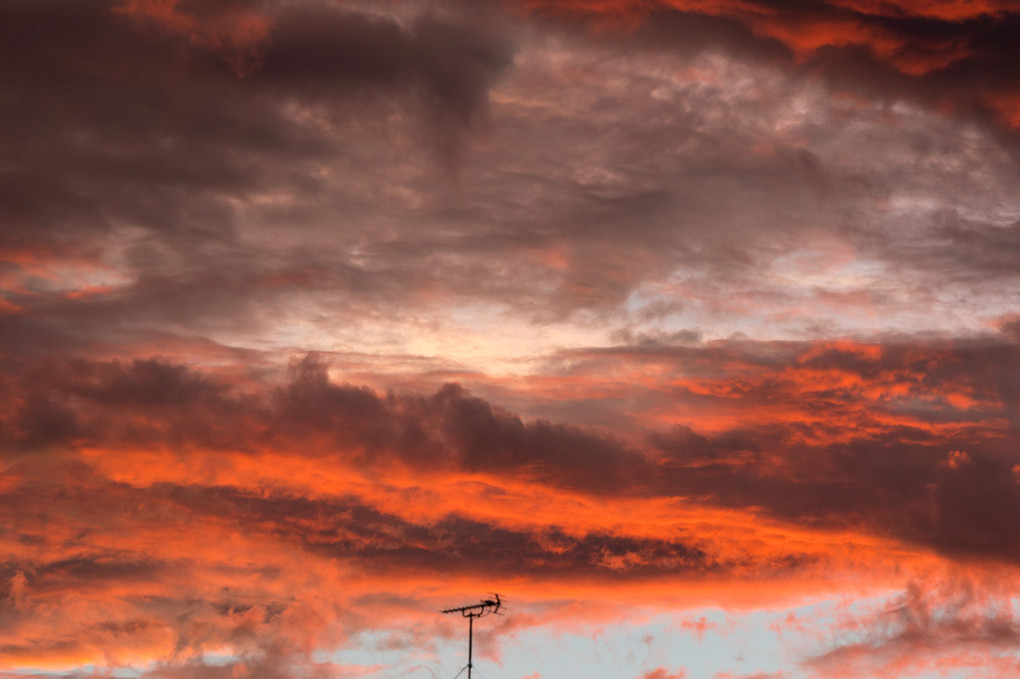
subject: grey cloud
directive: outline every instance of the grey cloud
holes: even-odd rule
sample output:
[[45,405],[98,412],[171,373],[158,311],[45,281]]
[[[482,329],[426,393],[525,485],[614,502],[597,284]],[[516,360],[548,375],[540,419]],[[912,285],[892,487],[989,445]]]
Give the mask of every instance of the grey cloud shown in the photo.
[[[702,11],[669,8],[667,3],[651,3],[637,29],[615,38],[625,44],[692,55],[720,50],[739,58],[774,65],[824,78],[836,87],[894,101],[909,100],[931,107],[946,106],[956,115],[998,128],[1002,121],[994,121],[993,98],[1012,91],[1012,80],[1020,55],[1011,39],[1020,18],[1014,8],[1002,7],[957,18],[894,3],[850,6],[836,2],[798,3],[762,0],[738,7],[706,8]],[[811,31],[833,30],[838,25],[839,37],[821,35],[818,50],[800,55],[795,54],[797,38]],[[789,42],[770,36],[758,25],[763,15],[770,18],[772,26],[791,37]],[[1003,130],[1013,147],[1016,143],[1015,131]],[[542,3],[554,15],[558,2]]]
[[413,117],[423,108],[431,110],[424,122],[442,138],[438,145],[452,153],[461,131],[483,112],[488,90],[510,62],[510,48],[500,37],[445,18],[425,16],[405,30],[394,21],[314,4],[288,6],[267,14],[273,29],[260,49],[259,67],[246,77],[238,77],[213,46],[189,43],[185,38],[116,12],[114,3],[76,4],[56,1],[5,3],[2,35],[4,72],[15,94],[2,107],[7,165],[3,183],[8,243],[77,240],[96,228],[129,225],[212,238],[231,237],[234,211],[227,197],[242,197],[269,186],[302,192],[318,190],[308,164],[336,152],[334,140],[313,124],[299,121],[286,106],[325,106],[338,126],[346,116],[378,116],[378,111],[395,105]]
[[[912,326],[977,312],[955,300],[987,293],[991,274],[999,287],[1013,287],[1012,230],[992,226],[1007,208],[1012,162],[995,138],[931,116],[834,103],[823,85],[772,61],[757,64],[701,48],[681,55],[647,37],[589,36],[521,21],[499,30],[476,15],[435,12],[404,21],[301,4],[269,15],[277,21],[260,47],[260,66],[241,78],[214,48],[123,20],[105,23],[96,7],[52,23],[55,45],[19,82],[31,100],[58,99],[39,116],[11,103],[9,143],[20,164],[10,177],[9,223],[27,225],[16,238],[49,241],[55,259],[81,253],[126,275],[115,294],[67,301],[42,289],[7,293],[26,313],[3,318],[5,340],[16,351],[131,343],[143,329],[179,335],[182,325],[216,342],[273,332],[299,292],[304,315],[346,319],[442,313],[447,304],[498,304],[538,326],[580,322],[638,336],[665,335],[676,318],[686,327],[719,323],[731,332],[753,319],[789,337],[815,331],[848,335],[841,319],[850,314],[878,325]],[[468,146],[458,180],[443,178],[407,139],[406,116],[420,111],[438,140],[479,118],[488,108],[491,125]],[[836,246],[875,273],[848,290],[836,262],[790,273],[781,268],[790,252],[807,262]],[[969,215],[952,223],[875,207],[895,198]],[[17,4],[7,9],[22,34],[43,31],[43,10]],[[13,39],[7,48],[13,61],[42,48]],[[85,71],[70,52],[95,53],[99,66]],[[1000,312],[1009,291],[988,298],[989,315]],[[806,302],[815,306],[809,322],[794,312]],[[830,273],[811,288],[797,279]],[[137,50],[143,55],[130,63],[115,56]],[[39,143],[54,146],[43,166]]]

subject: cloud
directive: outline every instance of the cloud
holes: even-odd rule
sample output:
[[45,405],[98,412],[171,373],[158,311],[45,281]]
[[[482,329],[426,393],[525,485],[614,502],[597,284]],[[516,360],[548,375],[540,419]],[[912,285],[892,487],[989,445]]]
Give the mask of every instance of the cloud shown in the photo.
[[[6,371],[4,506],[18,528],[4,539],[7,632],[0,645],[6,664],[78,665],[105,656],[122,665],[137,657],[169,657],[168,671],[206,672],[203,657],[225,648],[254,673],[323,672],[311,649],[344,647],[362,632],[392,625],[394,616],[427,636],[427,616],[439,599],[493,578],[513,583],[524,602],[552,587],[564,596],[595,599],[625,591],[648,607],[695,597],[724,597],[741,607],[762,596],[762,582],[773,599],[838,582],[841,577],[885,582],[903,569],[923,569],[933,549],[955,559],[1014,565],[1018,493],[1008,432],[986,421],[1003,407],[994,372],[971,367],[1004,351],[1000,345],[735,344],[619,349],[636,367],[653,358],[698,365],[700,384],[688,388],[735,406],[739,427],[700,431],[681,427],[627,442],[602,430],[524,418],[450,384],[431,394],[389,393],[334,382],[320,356],[294,361],[288,380],[278,385],[161,361],[32,360]],[[925,627],[923,599],[907,599],[904,610],[929,634],[999,634],[1002,649],[1012,647],[1001,626],[965,616]],[[397,583],[418,583],[414,594],[374,612],[379,595]],[[874,648],[855,642],[812,661],[811,669],[842,665],[840,657]],[[901,408],[902,398],[925,398],[928,381],[942,385],[937,407]],[[742,418],[770,404],[790,417]],[[933,427],[949,427],[937,441],[926,434]]]
[[941,671],[950,668],[981,668],[994,676],[1006,676],[1015,666],[1014,652],[1017,645],[1019,628],[1013,607],[1001,605],[1012,595],[998,591],[1002,584],[996,585],[994,573],[979,575],[959,571],[954,573],[913,580],[902,594],[868,618],[848,620],[839,635],[861,639],[839,644],[834,648],[805,662],[817,676],[854,676],[863,672],[876,676],[913,676],[928,671]]
[[[15,353],[85,351],[101,357],[157,354],[134,347],[206,340],[229,350],[293,349],[295,327],[304,328],[299,348],[435,356],[422,337],[441,336],[440,345],[477,346],[494,333],[509,337],[506,354],[546,353],[559,343],[602,345],[608,338],[729,337],[739,332],[756,338],[869,337],[888,331],[970,336],[1009,312],[1015,276],[1013,161],[999,133],[924,108],[850,94],[791,65],[738,51],[748,28],[728,41],[686,14],[671,17],[660,29],[703,40],[706,49],[677,50],[684,41],[646,35],[591,34],[520,16],[498,23],[491,13],[413,5],[391,15],[356,7],[215,5],[208,12],[265,16],[266,36],[249,43],[260,59],[250,72],[238,76],[217,42],[174,27],[220,25],[190,5],[139,4],[126,14],[110,5],[72,7],[11,4],[5,63],[31,64],[11,78],[21,95],[4,106],[11,170],[4,177],[7,235],[1,322],[4,346]],[[458,178],[438,172],[423,137],[463,159]],[[54,36],[52,48],[18,38],[36,32]],[[458,367],[479,371],[473,352],[460,352]]]
[[[1017,313],[1015,11],[1008,3],[843,0],[815,3],[687,2],[372,3],[13,0],[0,7],[0,216],[0,498],[12,528],[0,536],[0,666],[79,675],[82,667],[132,668],[155,679],[362,676],[382,671],[357,653],[419,653],[405,666],[433,672],[430,655],[462,631],[435,611],[499,578],[521,604],[498,632],[621,619],[622,600],[648,611],[677,611],[695,633],[706,628],[697,606],[774,607],[847,592],[868,594],[919,577],[886,611],[862,616],[797,670],[806,673],[947,671],[991,652],[1003,677],[1015,670],[1013,613],[995,608],[1012,590],[1019,550]],[[924,579],[949,563],[965,571],[950,587]],[[676,677],[673,659],[653,658],[646,676]],[[485,654],[500,658],[494,633],[480,637]],[[926,648],[946,648],[930,665],[918,659]]]
[[661,668],[654,669],[641,675],[640,679],[685,679],[687,675],[686,671],[682,669],[675,673],[669,671],[665,668]]
[[[192,4],[139,2],[75,4],[54,0],[41,3],[16,2],[4,6],[3,53],[6,78],[18,95],[6,100],[1,111],[9,168],[4,180],[4,249],[77,244],[96,231],[124,227],[150,229],[181,245],[233,237],[234,213],[230,198],[267,185],[299,192],[316,191],[316,182],[305,175],[309,165],[337,150],[327,129],[370,117],[404,113],[423,122],[430,142],[444,154],[455,154],[461,132],[484,114],[488,91],[511,60],[511,49],[500,35],[440,15],[423,15],[406,27],[394,19],[308,3],[268,9],[242,3],[217,3],[197,9]],[[243,74],[235,70],[238,48],[245,52]]]
[[881,97],[914,99],[930,106],[946,106],[961,114],[995,119],[1007,129],[1015,125],[1014,87],[1007,77],[1018,57],[1006,39],[1018,18],[1009,3],[951,4],[915,2],[880,3],[870,2],[824,2],[801,6],[764,0],[748,3],[723,2],[709,5],[679,1],[649,3],[619,2],[583,4],[536,0],[521,4],[540,15],[609,18],[644,27],[638,34],[680,45],[680,50],[723,49],[752,55],[759,60],[777,62],[825,76],[838,85]]
[[[657,383],[642,400],[650,406],[642,420],[656,420],[666,413],[682,412],[684,423],[668,433],[652,434],[652,443],[661,453],[658,484],[663,492],[708,496],[728,506],[761,506],[786,517],[848,525],[861,521],[906,540],[919,540],[946,551],[1005,555],[1013,550],[984,530],[1003,536],[1014,529],[992,530],[1005,516],[1013,516],[1016,488],[1011,479],[1012,391],[994,371],[984,371],[988,357],[1010,349],[975,344],[908,346],[762,345],[718,344],[710,347],[636,348],[579,355],[572,374],[598,374],[608,360],[619,373],[621,362],[633,360],[636,374],[656,365],[672,369],[673,382],[660,392]],[[945,461],[952,450],[966,450],[971,463],[950,466]],[[962,527],[972,521],[987,528],[968,531]],[[961,441],[958,448],[941,448],[952,439]],[[953,384],[960,397],[940,391]]]
[[[375,471],[395,463],[418,473],[486,475],[594,497],[696,498],[715,506],[738,509],[756,507],[777,518],[810,526],[862,528],[947,553],[1016,561],[1015,516],[1020,493],[1013,476],[1012,390],[998,366],[1011,364],[1015,347],[994,344],[918,345],[739,344],[684,348],[621,350],[611,357],[618,367],[695,360],[700,374],[679,374],[664,394],[654,385],[645,397],[650,412],[633,416],[654,419],[657,408],[684,408],[690,423],[651,433],[647,439],[626,441],[601,430],[520,417],[450,384],[431,394],[379,394],[368,388],[332,383],[321,360],[311,355],[294,364],[290,381],[279,387],[244,388],[181,366],[153,360],[41,362],[26,368],[8,387],[14,406],[5,416],[5,436],[10,448],[26,455],[80,449],[97,451],[89,458],[113,472],[106,449],[138,457],[140,473],[147,456],[158,454],[207,467],[206,456],[222,457],[224,469],[240,469],[267,451]],[[590,543],[568,541],[554,548],[565,560],[588,564],[705,563],[700,545],[629,541],[593,535]],[[529,557],[528,537],[470,522],[445,526],[441,522],[418,536],[426,544],[440,544],[447,533],[484,541],[498,562],[509,558],[517,569],[540,561],[540,551]],[[609,353],[575,354],[574,376],[597,375]],[[265,514],[287,516],[302,504],[266,505]],[[210,484],[230,483],[229,477],[212,473]],[[708,411],[718,414],[714,423],[702,417]],[[116,472],[132,479],[131,466]],[[261,505],[246,499],[249,512]],[[519,545],[503,551],[503,540]]]

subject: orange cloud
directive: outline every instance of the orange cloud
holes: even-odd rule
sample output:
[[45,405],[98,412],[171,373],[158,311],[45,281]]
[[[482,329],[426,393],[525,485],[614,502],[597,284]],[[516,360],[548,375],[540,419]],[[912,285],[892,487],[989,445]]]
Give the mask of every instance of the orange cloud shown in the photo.
[[[624,374],[650,360],[668,384],[641,388],[730,404],[733,420],[708,420],[720,429],[676,428],[626,442],[605,432],[539,420],[529,421],[450,384],[433,394],[383,394],[330,381],[324,365],[312,357],[294,364],[290,382],[275,385],[153,360],[45,362],[22,366],[3,378],[8,397],[0,414],[10,448],[0,497],[18,529],[0,537],[0,548],[9,555],[5,594],[15,616],[0,638],[0,665],[57,669],[91,663],[137,665],[159,658],[179,662],[213,653],[256,658],[306,658],[314,649],[343,647],[358,631],[403,624],[428,636],[457,634],[433,613],[465,592],[490,589],[494,581],[527,611],[550,599],[590,602],[515,618],[520,626],[615,618],[622,602],[650,610],[686,610],[703,604],[740,608],[800,603],[843,591],[870,594],[896,586],[909,574],[930,572],[957,553],[974,563],[1015,563],[1016,481],[991,453],[1007,433],[988,424],[1004,396],[978,371],[969,350],[945,345],[749,344],[683,348],[689,361],[678,362],[666,352],[615,361]],[[596,363],[573,370],[567,393],[554,380],[547,398],[583,395],[585,378],[602,394]],[[930,384],[942,393],[967,392],[967,402],[921,398],[914,412],[893,408],[904,397],[920,398]],[[405,599],[364,607],[395,589],[407,593]],[[694,365],[679,382],[664,366]],[[1012,566],[1002,565],[1003,582],[1013,582]]]
[[666,669],[661,667],[645,673],[641,675],[640,679],[686,679],[687,675],[686,671],[682,669],[677,672],[671,672]]

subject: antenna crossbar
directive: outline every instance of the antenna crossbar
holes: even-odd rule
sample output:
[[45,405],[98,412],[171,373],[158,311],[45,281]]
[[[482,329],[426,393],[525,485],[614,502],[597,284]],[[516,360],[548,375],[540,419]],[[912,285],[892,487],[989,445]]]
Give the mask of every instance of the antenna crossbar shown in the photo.
[[494,599],[481,600],[478,604],[469,605],[442,610],[441,613],[447,614],[460,612],[465,617],[478,617],[490,613],[497,613],[502,606],[502,602],[498,594],[494,594]]

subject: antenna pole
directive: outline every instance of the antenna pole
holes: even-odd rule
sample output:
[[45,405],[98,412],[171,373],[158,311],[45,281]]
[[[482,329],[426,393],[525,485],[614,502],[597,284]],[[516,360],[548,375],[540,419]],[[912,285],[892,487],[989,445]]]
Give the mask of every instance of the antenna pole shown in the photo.
[[450,613],[460,613],[469,620],[469,642],[467,670],[467,678],[471,679],[473,663],[473,623],[474,619],[490,613],[498,613],[503,604],[502,600],[498,594],[494,594],[495,598],[482,600],[477,604],[448,609],[440,611],[445,614]]

